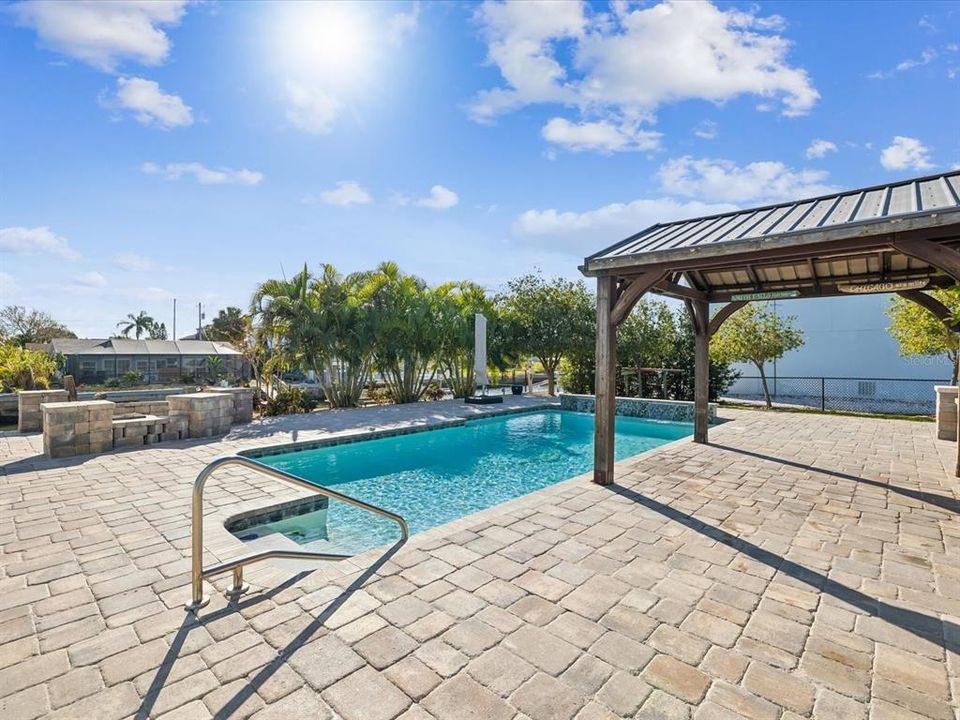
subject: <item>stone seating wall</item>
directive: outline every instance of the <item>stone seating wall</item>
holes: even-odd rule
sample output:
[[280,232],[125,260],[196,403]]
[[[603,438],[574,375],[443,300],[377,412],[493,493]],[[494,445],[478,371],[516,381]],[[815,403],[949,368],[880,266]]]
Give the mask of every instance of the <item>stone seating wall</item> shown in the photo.
[[77,455],[103,453],[113,448],[113,431],[112,427],[114,403],[102,400],[98,401],[61,402],[44,403],[41,405],[43,417],[43,441],[44,453],[50,458],[59,458]]
[[229,429],[233,421],[234,409],[233,395],[219,392],[201,392],[182,395],[172,395],[167,398],[170,408],[170,415],[183,415],[188,418],[189,438],[204,438],[225,434]]
[[[170,396],[164,401],[153,401],[118,403],[105,400],[70,402],[40,402],[44,452],[50,458],[105,452],[113,448],[134,447],[172,440],[211,437],[226,434],[232,425],[252,420],[252,391],[204,392]],[[147,416],[139,418],[114,418],[129,413],[139,413]]]
[[66,402],[68,397],[67,390],[54,390],[22,391],[17,393],[18,409],[18,432],[39,432],[43,427],[43,417],[41,406],[44,403]]
[[112,427],[114,448],[133,447],[153,444],[166,441],[184,439],[189,436],[188,421],[186,417],[181,415],[173,416],[154,416],[143,418],[113,420]]

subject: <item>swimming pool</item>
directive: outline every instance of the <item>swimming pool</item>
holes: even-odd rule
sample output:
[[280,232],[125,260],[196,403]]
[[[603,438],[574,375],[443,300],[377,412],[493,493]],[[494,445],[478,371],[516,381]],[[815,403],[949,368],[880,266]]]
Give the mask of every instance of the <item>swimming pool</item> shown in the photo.
[[[405,518],[413,534],[584,473],[592,467],[594,417],[590,414],[551,409],[468,421],[466,425],[263,457],[259,461],[399,514]],[[278,532],[311,549],[352,554],[397,540],[399,534],[395,523],[333,499],[327,508],[235,532],[242,539],[255,539]],[[692,434],[692,424],[616,417],[616,459],[626,458]]]

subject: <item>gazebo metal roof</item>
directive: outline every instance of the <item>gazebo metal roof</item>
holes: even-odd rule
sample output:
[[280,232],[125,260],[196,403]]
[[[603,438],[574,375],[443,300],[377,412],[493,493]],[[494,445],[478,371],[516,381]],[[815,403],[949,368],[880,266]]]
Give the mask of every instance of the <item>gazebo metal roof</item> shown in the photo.
[[[706,294],[709,301],[723,301],[742,294],[795,290],[801,296],[834,295],[876,285],[876,292],[924,287],[928,284],[953,283],[923,260],[900,251],[893,242],[914,237],[960,241],[960,170],[946,173],[791,202],[653,226],[587,258],[582,268],[585,275],[634,275],[652,266],[663,266],[682,273],[685,285]],[[663,287],[652,290],[668,295],[689,296]]]

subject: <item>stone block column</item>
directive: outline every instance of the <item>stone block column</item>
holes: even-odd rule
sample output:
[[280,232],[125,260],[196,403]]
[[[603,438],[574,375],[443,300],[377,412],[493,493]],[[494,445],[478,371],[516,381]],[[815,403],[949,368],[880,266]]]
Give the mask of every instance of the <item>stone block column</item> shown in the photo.
[[221,388],[211,387],[208,391],[214,393],[222,393],[232,396],[233,402],[233,424],[241,424],[251,422],[253,415],[253,404],[254,388]]
[[66,402],[68,397],[67,390],[48,390],[22,391],[17,393],[18,401],[18,431],[22,433],[39,431],[43,429],[43,417],[40,405],[44,403]]
[[937,434],[938,439],[957,441],[958,420],[957,401],[959,388],[955,386],[936,386],[936,412]]
[[232,422],[234,413],[234,400],[230,394],[214,392],[201,392],[167,396],[171,416],[186,416],[190,438],[202,438],[222,435],[228,432]]
[[109,401],[98,400],[94,401],[42,403],[41,407],[43,416],[43,440],[44,452],[47,457],[57,458],[106,452],[113,448],[113,434],[112,423],[115,404]]

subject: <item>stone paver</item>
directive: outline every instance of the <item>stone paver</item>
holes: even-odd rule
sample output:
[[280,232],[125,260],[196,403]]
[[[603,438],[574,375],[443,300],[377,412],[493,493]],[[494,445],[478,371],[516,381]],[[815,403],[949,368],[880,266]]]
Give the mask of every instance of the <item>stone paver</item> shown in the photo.
[[[217,441],[193,441],[69,460],[44,460],[37,435],[0,434],[0,719],[13,718],[318,718],[435,720],[541,718],[830,719],[959,718],[960,689],[960,484],[952,474],[956,445],[935,439],[935,426],[926,423],[720,410],[727,422],[712,429],[709,447],[682,441],[617,464],[617,486],[603,489],[580,477],[416,536],[392,556],[379,549],[342,563],[278,564],[248,570],[253,592],[230,605],[213,586],[211,604],[195,619],[180,608],[188,597],[191,482],[211,459],[255,446],[424,421],[451,420],[481,411],[455,402],[314,414],[252,423]],[[243,470],[208,484],[207,560],[229,558],[244,547],[220,526],[230,514],[299,497],[300,492]],[[531,407],[531,400],[507,398],[507,407]]]

